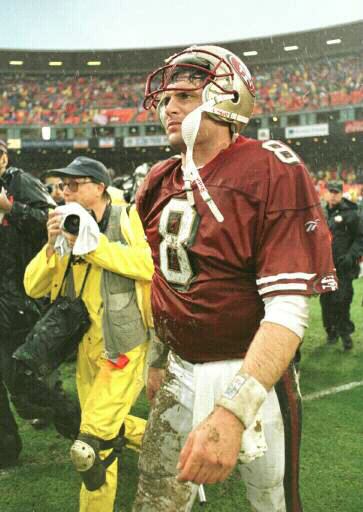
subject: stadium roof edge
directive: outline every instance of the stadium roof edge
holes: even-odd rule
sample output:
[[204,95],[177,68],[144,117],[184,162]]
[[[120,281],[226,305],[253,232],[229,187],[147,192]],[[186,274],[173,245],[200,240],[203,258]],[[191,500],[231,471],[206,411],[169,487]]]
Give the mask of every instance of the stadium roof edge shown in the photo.
[[[363,19],[354,22],[312,29],[307,31],[291,32],[261,37],[226,41],[205,42],[197,44],[217,44],[228,48],[238,54],[253,50],[258,52],[257,56],[247,58],[246,63],[251,65],[269,62],[282,61],[298,57],[305,59],[327,55],[341,54],[353,51],[362,50]],[[87,60],[102,60],[102,66],[92,72],[98,73],[103,72],[132,71],[143,71],[148,70],[160,64],[168,55],[188,46],[186,45],[173,46],[121,49],[48,50],[16,49],[0,49],[0,71],[16,71],[13,67],[9,65],[9,61],[18,59],[24,61],[21,70],[28,73],[31,71],[40,73],[51,72],[48,66],[48,61],[53,59],[64,60],[63,70],[69,72],[76,70],[87,71]],[[284,45],[296,44],[300,50],[289,56],[283,51]],[[334,39],[338,37],[342,39],[343,44],[328,48],[325,43],[327,39]],[[58,67],[57,72],[61,71]]]
[[[131,48],[113,48],[107,49],[103,48],[81,49],[62,49],[56,48],[40,49],[18,48],[2,48],[0,45],[0,52],[6,51],[17,52],[42,53],[86,53],[99,52],[99,53],[128,52],[171,49],[179,48],[177,49],[183,48],[196,43],[191,42],[181,45],[172,45],[154,46]],[[338,24],[315,28],[311,29],[292,32],[286,32],[275,34],[271,34],[261,37],[240,39],[236,39],[219,41],[215,41],[214,44],[231,44],[267,40],[289,36],[297,36],[310,34],[328,30],[352,28],[356,25],[363,27],[363,19],[342,24]],[[200,45],[211,44],[210,41],[206,41],[197,44]]]
[[[360,25],[363,30],[363,19],[358,21],[341,24],[332,25],[311,29],[292,32],[286,32],[278,34],[272,34],[261,37],[232,40],[226,41],[225,44],[237,43],[242,42],[249,41],[255,41],[268,40],[272,38],[281,38],[289,36],[295,36],[308,35],[324,31],[338,30],[347,28],[350,29],[356,25]],[[362,37],[363,40],[363,34]]]

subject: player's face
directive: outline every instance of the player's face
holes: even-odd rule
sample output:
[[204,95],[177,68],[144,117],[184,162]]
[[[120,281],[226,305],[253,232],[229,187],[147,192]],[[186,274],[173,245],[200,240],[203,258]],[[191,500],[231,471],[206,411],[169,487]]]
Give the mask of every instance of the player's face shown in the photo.
[[202,104],[202,90],[188,90],[192,87],[189,81],[179,81],[174,85],[187,90],[180,91],[168,91],[164,93],[162,100],[165,110],[165,128],[170,144],[174,147],[181,149],[185,146],[182,138],[181,129],[181,125],[185,117],[199,106]]
[[[196,81],[184,80],[180,80],[180,75],[178,80],[174,86],[185,90],[166,91],[163,95],[162,100],[165,110],[165,115],[164,122],[166,133],[172,146],[180,151],[185,152],[185,144],[182,137],[181,128],[181,124],[186,116],[202,104],[202,89],[193,90],[196,86]],[[217,123],[203,112],[201,122],[196,141],[195,147],[204,143],[208,144],[213,142],[213,138],[218,130],[220,123]]]

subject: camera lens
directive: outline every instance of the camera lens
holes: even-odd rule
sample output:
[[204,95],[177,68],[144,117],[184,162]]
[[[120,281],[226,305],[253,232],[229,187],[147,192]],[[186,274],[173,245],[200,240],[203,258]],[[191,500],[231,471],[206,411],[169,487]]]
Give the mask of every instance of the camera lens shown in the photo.
[[79,232],[80,218],[78,215],[72,214],[66,217],[64,222],[63,229],[69,233],[74,235],[78,235]]

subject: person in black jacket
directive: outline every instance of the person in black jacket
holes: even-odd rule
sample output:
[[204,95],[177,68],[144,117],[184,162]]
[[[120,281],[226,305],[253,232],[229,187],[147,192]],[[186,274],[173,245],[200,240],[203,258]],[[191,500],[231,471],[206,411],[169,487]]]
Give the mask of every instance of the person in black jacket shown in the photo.
[[11,466],[17,463],[22,446],[17,426],[9,404],[9,396],[19,415],[25,419],[51,417],[58,431],[67,437],[76,437],[80,421],[79,404],[65,395],[61,387],[57,386],[50,387],[47,382],[40,381],[28,370],[12,357],[14,350],[23,343],[26,336],[40,316],[37,304],[25,294],[23,282],[25,267],[44,244],[47,235],[46,226],[49,208],[56,205],[40,181],[16,167],[8,167],[8,155],[6,142],[0,140],[0,468]]
[[321,295],[320,299],[323,322],[327,335],[327,344],[335,344],[340,336],[345,351],[351,350],[353,346],[351,335],[356,328],[350,317],[350,307],[353,297],[353,279],[358,276],[359,268],[359,258],[363,253],[363,228],[362,221],[357,205],[343,196],[343,183],[338,181],[331,181],[328,185],[329,193],[325,213],[332,236],[332,245],[334,262],[336,267],[339,284],[338,290]]

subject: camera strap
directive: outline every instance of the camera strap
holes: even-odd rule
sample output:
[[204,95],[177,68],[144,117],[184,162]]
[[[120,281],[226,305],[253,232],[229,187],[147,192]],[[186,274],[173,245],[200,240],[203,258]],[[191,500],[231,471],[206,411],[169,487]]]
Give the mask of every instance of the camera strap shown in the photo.
[[[72,256],[70,256],[67,265],[63,278],[58,294],[56,298],[58,298],[62,290],[65,282],[65,293],[64,295],[69,297],[73,299],[77,298],[75,291],[74,281],[72,269],[73,265],[72,264]],[[80,291],[79,296],[77,296],[81,298],[83,293],[87,278],[91,267],[91,263],[88,263],[84,278],[82,284]]]

